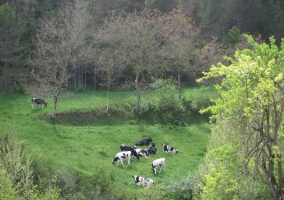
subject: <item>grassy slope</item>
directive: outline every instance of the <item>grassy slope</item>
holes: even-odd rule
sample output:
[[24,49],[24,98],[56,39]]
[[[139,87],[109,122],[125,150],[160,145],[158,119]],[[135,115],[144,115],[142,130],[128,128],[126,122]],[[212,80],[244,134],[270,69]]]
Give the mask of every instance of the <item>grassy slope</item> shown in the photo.
[[[1,108],[0,135],[4,134],[7,129],[7,126],[11,126],[15,129],[25,146],[25,152],[31,155],[42,163],[41,167],[50,166],[56,169],[62,173],[69,169],[77,171],[83,176],[96,174],[99,170],[108,171],[115,174],[116,183],[112,190],[125,193],[132,194],[137,193],[136,187],[133,183],[131,176],[135,174],[153,178],[160,186],[170,178],[177,180],[185,176],[196,168],[203,157],[206,150],[206,146],[209,133],[209,129],[203,121],[193,120],[193,122],[184,127],[175,127],[157,124],[152,125],[142,124],[131,124],[110,119],[110,123],[99,124],[101,123],[86,124],[83,119],[77,123],[48,123],[44,118],[49,117],[52,111],[52,99],[46,98],[49,103],[47,107],[43,109],[39,107],[33,111],[31,108],[31,96],[26,96],[13,95],[9,96],[0,97]],[[125,163],[125,167],[117,166],[111,166],[112,159],[119,150],[120,144],[131,145],[140,140],[148,137],[152,138],[158,149],[159,153],[148,159],[142,157],[140,161],[133,159],[130,166]],[[87,93],[79,93],[59,96],[57,113],[66,112],[85,111],[105,106],[105,92],[91,92]],[[110,104],[129,104],[134,105],[135,101],[135,92],[131,91],[121,91],[119,92],[111,92],[110,97]],[[156,175],[151,172],[151,161],[161,157],[165,157],[167,162],[167,172]],[[162,142],[171,145],[179,149],[179,154],[173,155],[164,153],[161,146]],[[195,91],[187,89],[184,93],[187,99],[191,99]],[[143,92],[142,97],[149,99],[154,98],[154,93],[148,92]]]

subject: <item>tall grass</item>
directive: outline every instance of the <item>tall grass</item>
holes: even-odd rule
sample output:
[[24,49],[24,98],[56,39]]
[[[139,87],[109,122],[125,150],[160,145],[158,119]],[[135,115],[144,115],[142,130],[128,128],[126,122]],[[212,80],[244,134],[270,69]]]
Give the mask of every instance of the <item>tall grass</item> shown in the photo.
[[[135,175],[149,177],[155,180],[156,184],[153,188],[160,192],[165,192],[161,189],[168,183],[169,177],[175,177],[176,181],[188,175],[189,172],[195,170],[205,154],[208,138],[210,131],[205,121],[193,116],[188,121],[187,126],[171,126],[173,125],[139,123],[136,119],[113,118],[104,114],[96,114],[96,118],[89,114],[81,115],[91,110],[94,112],[105,107],[107,93],[94,91],[82,93],[67,93],[59,97],[57,108],[60,119],[50,120],[52,109],[52,99],[48,97],[44,99],[49,103],[43,110],[39,106],[32,111],[31,106],[31,96],[10,95],[0,97],[1,108],[0,135],[6,134],[7,126],[13,126],[24,145],[25,152],[32,156],[37,172],[42,176],[56,175],[61,181],[63,192],[70,199],[97,198],[101,193],[106,192],[111,195],[116,195],[117,199],[125,199],[139,196],[140,194],[149,193],[152,189],[146,190],[138,189],[131,177]],[[132,145],[136,142],[148,137],[152,138],[158,149],[158,153],[150,158],[132,159],[129,167],[125,161],[124,169],[120,164],[112,166],[111,163],[114,156],[119,150],[121,144]],[[134,91],[111,91],[109,98],[110,106],[119,105],[127,105],[134,107],[136,98]],[[166,173],[161,172],[155,176],[151,170],[151,164],[153,160],[162,157],[166,158],[167,164]],[[162,151],[162,143],[176,147],[179,151],[177,155],[167,154]],[[184,89],[185,98],[193,101],[197,94],[197,89]],[[156,98],[154,91],[142,91],[142,97],[146,99]]]

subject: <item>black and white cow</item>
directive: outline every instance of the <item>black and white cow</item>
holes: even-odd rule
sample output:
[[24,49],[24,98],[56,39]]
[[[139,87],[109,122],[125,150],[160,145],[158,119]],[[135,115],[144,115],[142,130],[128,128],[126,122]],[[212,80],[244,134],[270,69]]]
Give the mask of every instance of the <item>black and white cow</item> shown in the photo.
[[150,142],[154,141],[150,138],[146,139],[144,139],[136,143],[135,146],[147,146],[151,143]]
[[138,153],[138,154],[140,157],[144,157],[149,158],[150,154],[149,150],[140,150]]
[[43,98],[33,98],[31,99],[32,103],[32,110],[35,106],[35,104],[39,104],[42,105],[42,109],[44,104],[46,107],[47,103]]
[[155,184],[155,181],[150,178],[138,177],[140,176],[135,175],[131,177],[135,178],[134,179],[135,184],[139,186],[141,185],[145,187],[145,189],[148,188],[150,188],[148,187]]
[[123,162],[124,160],[128,160],[128,165],[130,165],[130,160],[132,156],[132,152],[130,151],[123,151],[125,152],[120,152],[116,154],[112,162],[112,165],[116,164],[115,163],[120,161],[123,167],[124,167]]
[[164,152],[177,153],[178,153],[178,149],[175,148],[167,145],[166,144],[162,144]]
[[160,168],[159,174],[162,168],[164,168],[164,173],[166,170],[166,162],[165,158],[161,158],[154,160],[152,163],[152,169],[155,175],[156,173],[158,168]]
[[152,143],[149,147],[148,152],[151,154],[157,154],[158,153],[157,148],[156,148],[154,143]]
[[133,147],[124,145],[123,143],[121,146],[120,144],[120,149],[122,152],[125,151],[131,151],[132,152],[132,156],[131,154],[132,158],[134,155],[139,161],[140,157],[139,159],[139,154],[138,154],[140,150],[139,148],[138,150],[136,146]]

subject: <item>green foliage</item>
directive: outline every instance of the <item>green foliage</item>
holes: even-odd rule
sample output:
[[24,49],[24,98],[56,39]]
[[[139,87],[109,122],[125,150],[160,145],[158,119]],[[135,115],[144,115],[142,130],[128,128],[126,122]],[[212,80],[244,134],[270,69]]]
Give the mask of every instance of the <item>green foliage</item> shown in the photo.
[[215,159],[216,164],[211,163],[209,166],[209,173],[204,175],[204,185],[206,185],[202,188],[203,192],[201,196],[203,200],[204,199],[217,199],[221,197],[223,199],[238,199],[238,195],[240,186],[240,180],[238,180],[240,176],[236,176],[237,174],[241,174],[239,170],[241,169],[242,165],[241,159],[237,153],[235,148],[229,144],[225,145],[213,150],[207,155],[208,159]]
[[[221,136],[230,135],[224,141],[229,142],[234,141],[235,149],[240,157],[233,160],[225,159],[237,165],[241,161],[247,166],[240,166],[247,174],[241,173],[228,164],[224,164],[222,159],[217,156],[216,161],[208,162],[205,167],[210,168],[209,173],[203,177],[207,185],[202,189],[204,198],[213,199],[222,196],[226,198],[236,198],[247,199],[248,191],[241,187],[239,183],[247,176],[248,177],[244,185],[248,185],[251,180],[262,177],[253,183],[257,186],[252,196],[259,192],[261,187],[266,187],[260,179],[265,179],[275,199],[278,199],[282,192],[281,186],[283,181],[282,172],[282,168],[277,166],[282,164],[281,156],[279,152],[283,152],[283,146],[279,136],[282,132],[283,122],[283,89],[284,85],[283,72],[284,40],[282,40],[281,49],[276,44],[276,40],[271,36],[269,44],[263,43],[259,44],[255,42],[252,36],[245,35],[251,47],[250,49],[236,50],[234,58],[225,58],[230,62],[229,66],[219,63],[211,68],[209,72],[205,72],[204,77],[199,80],[214,78],[222,78],[221,83],[215,85],[220,96],[214,100],[214,104],[202,110],[201,113],[210,112],[213,114],[212,118],[221,129]],[[219,146],[215,145],[215,148],[211,148],[212,154],[218,150],[218,155],[225,156],[221,151],[227,152],[225,142]],[[234,128],[234,132],[228,131],[224,128],[224,121]],[[238,195],[226,187],[226,184],[238,192]],[[231,180],[226,180],[225,176],[231,176]],[[275,180],[272,187],[270,183],[272,179]],[[234,178],[238,174],[242,179]],[[239,192],[244,190],[246,194]],[[268,197],[262,194],[261,197]]]
[[[8,176],[12,183],[18,195],[22,197],[27,199],[32,197],[34,194],[35,187],[33,184],[33,171],[31,167],[31,162],[30,158],[24,158],[24,156],[22,152],[22,146],[13,132],[10,133],[5,135],[1,142],[0,162],[2,166],[7,172]],[[25,163],[21,163],[24,161],[25,159]]]
[[241,33],[239,29],[234,26],[232,29],[230,29],[227,35],[225,35],[222,41],[222,44],[224,48],[232,48],[236,46],[234,45],[236,45],[242,41]]
[[191,111],[196,113],[203,109],[204,109],[211,105],[211,101],[216,98],[218,94],[214,88],[206,86],[200,86],[202,87],[193,89],[193,95],[191,98],[191,102],[190,107],[191,105]]
[[175,181],[176,179],[172,177],[175,175],[171,175],[169,178],[166,189],[167,193],[167,197],[171,199],[192,199],[193,197],[193,191],[196,187],[198,183],[196,177],[196,175],[190,172],[188,176],[181,179],[182,180]]
[[22,146],[17,137],[13,131],[11,131],[2,138],[0,148],[1,146],[0,157],[0,163],[1,171],[5,172],[9,180],[6,180],[6,187],[11,183],[11,189],[7,190],[7,195],[16,196],[22,199],[53,199],[57,200],[61,199],[60,196],[60,191],[56,184],[56,180],[54,179],[49,183],[48,181],[41,179],[38,184],[34,184],[34,171],[31,165],[31,159],[28,157],[24,157]]
[[141,114],[149,112],[153,114],[161,115],[164,122],[173,122],[173,120],[178,119],[177,116],[179,116],[183,114],[185,110],[185,109],[182,102],[178,98],[178,91],[175,83],[170,79],[156,79],[151,85],[150,83],[150,87],[154,89],[157,93],[158,97],[156,101],[152,102],[148,102],[143,106]]
[[85,87],[81,82],[77,87],[75,91],[81,93],[85,92],[86,88]]
[[12,183],[7,176],[7,173],[5,169],[2,169],[1,165],[0,168],[0,199],[11,200],[16,200],[16,192],[12,186]]

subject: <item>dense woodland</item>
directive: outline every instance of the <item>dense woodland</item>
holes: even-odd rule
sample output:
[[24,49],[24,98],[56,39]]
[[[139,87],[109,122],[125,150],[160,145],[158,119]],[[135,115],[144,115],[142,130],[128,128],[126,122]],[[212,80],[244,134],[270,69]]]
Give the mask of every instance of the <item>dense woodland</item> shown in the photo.
[[[185,178],[187,186],[181,181],[174,190],[175,199],[284,199],[284,180],[281,154],[283,150],[283,114],[284,110],[283,97],[283,62],[284,52],[283,48],[284,26],[284,2],[279,0],[256,1],[252,0],[235,0],[231,1],[221,0],[132,0],[113,1],[109,0],[62,1],[50,0],[15,0],[11,1],[0,1],[0,53],[0,88],[2,93],[18,93],[44,97],[53,96],[52,118],[56,118],[56,107],[62,91],[106,90],[107,94],[113,89],[131,89],[136,91],[136,100],[135,113],[141,113],[141,90],[148,89],[155,85],[159,89],[159,84],[167,85],[165,80],[171,80],[178,88],[178,102],[182,102],[182,87],[193,86],[200,83],[207,84],[217,83],[216,88],[220,95],[211,105],[200,106],[202,113],[210,112],[212,125],[212,134],[204,161],[195,174]],[[50,187],[50,191],[58,198],[57,188]],[[166,197],[156,197],[161,200]]]
[[[74,52],[67,64],[68,76],[64,77],[64,88],[72,90],[85,89],[105,89],[107,84],[105,78],[100,69],[111,64],[103,62],[109,62],[108,53],[113,55],[114,68],[118,71],[112,75],[113,80],[111,84],[116,87],[124,87],[128,88],[135,87],[134,82],[136,74],[132,68],[134,64],[122,59],[124,51],[118,48],[119,35],[115,32],[108,32],[110,38],[99,38],[99,32],[105,30],[103,27],[114,28],[115,23],[127,23],[114,18],[119,16],[131,18],[139,24],[141,29],[148,29],[142,26],[142,21],[153,18],[151,23],[156,23],[156,31],[159,26],[163,27],[159,33],[154,33],[155,27],[149,32],[144,35],[136,35],[143,44],[148,34],[152,34],[154,40],[150,41],[153,46],[146,51],[160,52],[153,58],[144,57],[154,70],[143,70],[140,84],[148,83],[151,77],[174,78],[178,80],[177,71],[181,69],[179,76],[182,85],[194,85],[196,77],[200,77],[201,71],[206,70],[214,63],[221,60],[224,54],[228,53],[226,48],[220,49],[225,42],[234,44],[237,40],[236,36],[228,36],[229,30],[235,27],[242,33],[248,33],[256,36],[261,34],[261,39],[267,40],[269,36],[274,35],[278,43],[284,32],[283,11],[283,2],[274,0],[262,1],[227,1],[221,0],[215,1],[209,0],[199,1],[195,0],[167,1],[156,0],[142,1],[135,0],[109,1],[91,0],[87,1],[56,1],[50,0],[38,1],[34,0],[16,1],[1,1],[1,16],[0,45],[1,49],[0,60],[1,92],[31,92],[35,95],[48,95],[41,89],[42,94],[38,91],[34,91],[29,88],[31,84],[32,61],[36,56],[41,56],[38,47],[40,34],[48,23],[54,24],[59,23],[63,25],[60,29],[54,29],[62,34],[65,30],[64,38],[50,42],[56,43],[66,49],[86,47],[92,48],[93,52],[86,53],[85,57],[77,58]],[[153,20],[159,20],[157,16],[166,18],[175,15],[180,18],[175,21],[159,24]],[[172,36],[184,44],[184,48],[179,43],[173,44],[174,39],[167,38],[172,41],[165,43],[166,37],[173,29],[178,30]],[[200,51],[211,42],[217,42],[204,56]],[[181,27],[185,30],[179,29],[177,22],[179,20],[187,20],[187,27]],[[67,46],[63,47],[62,42],[71,42],[72,38],[78,43],[73,46]],[[110,46],[106,51],[102,51],[106,44],[111,42],[116,43],[118,46]],[[138,42],[134,37],[134,41],[128,41],[131,48]],[[85,16],[79,13],[78,9],[85,9]],[[181,41],[181,36],[186,41],[190,46]],[[72,8],[77,9],[77,13],[73,12],[71,17]],[[41,63],[33,63],[42,69]],[[126,24],[115,24],[119,26],[129,26]],[[178,13],[174,13],[173,9],[178,9]],[[70,37],[77,31],[77,36]],[[115,55],[119,57],[120,61],[116,60]],[[168,58],[167,51],[171,52]],[[127,32],[120,34],[132,34]],[[185,65],[181,68],[176,66]],[[129,48],[128,51],[135,51]],[[114,41],[106,41],[111,39]]]

